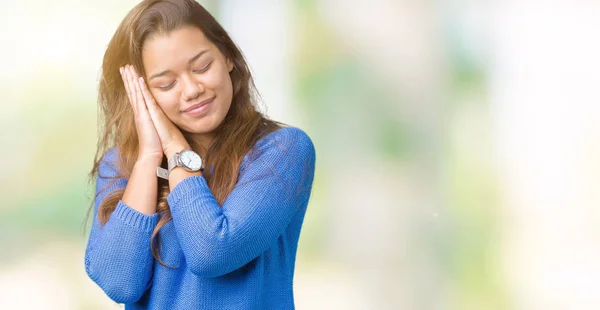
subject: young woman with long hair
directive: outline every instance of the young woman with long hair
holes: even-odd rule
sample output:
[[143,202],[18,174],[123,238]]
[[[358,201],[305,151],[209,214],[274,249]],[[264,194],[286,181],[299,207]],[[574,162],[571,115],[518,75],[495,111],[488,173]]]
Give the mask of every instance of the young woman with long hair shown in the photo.
[[301,130],[270,120],[257,110],[256,93],[250,71],[239,49],[219,23],[199,4],[192,0],[144,0],[130,11],[117,29],[104,54],[99,89],[101,132],[90,178],[96,181],[96,193],[92,208],[94,216],[85,255],[85,270],[113,301],[126,304],[126,309],[294,309],[293,278],[297,245],[312,186],[315,164],[315,151],[310,138]]

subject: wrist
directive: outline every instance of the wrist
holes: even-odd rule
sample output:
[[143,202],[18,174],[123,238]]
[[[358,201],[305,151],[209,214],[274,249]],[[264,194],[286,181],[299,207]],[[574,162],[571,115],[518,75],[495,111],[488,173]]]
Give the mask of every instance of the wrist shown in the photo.
[[136,165],[145,165],[160,166],[162,162],[163,159],[156,156],[142,155],[140,157],[139,155],[136,161]]
[[189,145],[180,144],[169,148],[170,149],[165,150],[165,152],[164,153],[168,161],[172,159],[175,154],[187,149],[191,149]]

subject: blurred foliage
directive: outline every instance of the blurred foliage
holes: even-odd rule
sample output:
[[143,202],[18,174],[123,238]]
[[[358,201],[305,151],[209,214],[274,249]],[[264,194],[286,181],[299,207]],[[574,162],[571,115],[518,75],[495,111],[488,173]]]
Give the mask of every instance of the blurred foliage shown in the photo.
[[[437,207],[444,216],[443,225],[415,229],[414,252],[425,251],[442,271],[440,277],[458,300],[451,309],[506,309],[507,294],[499,274],[498,224],[499,212],[499,195],[490,157],[490,142],[486,70],[452,33],[446,33],[448,61],[444,107],[444,123],[435,128],[441,144],[429,149],[438,153],[428,154],[420,147],[422,136],[413,121],[397,114],[397,107],[409,104],[399,94],[401,90],[397,83],[378,75],[356,54],[345,51],[343,43],[318,12],[318,2],[314,0],[296,0],[294,4],[298,40],[293,67],[294,99],[307,116],[306,123],[317,148],[317,176],[313,188],[313,195],[301,237],[298,255],[300,260],[316,264],[322,257],[330,227],[338,214],[332,214],[327,205],[336,170],[342,162],[351,165],[348,169],[358,169],[362,163],[344,161],[344,154],[359,152],[394,167],[420,165],[440,175],[426,175],[425,179],[441,184],[438,190],[435,184],[423,191],[444,196]],[[0,214],[0,234],[5,236],[4,250],[12,254],[2,259],[16,262],[49,240],[72,240],[82,247],[87,233],[82,233],[82,225],[93,194],[93,187],[88,184],[87,174],[91,168],[96,140],[95,79],[89,78],[81,79],[81,73],[96,72],[100,64],[90,64],[86,71],[76,67],[48,66],[22,80],[9,81],[0,87],[1,92],[8,91],[16,106],[10,118],[0,124],[5,140],[27,148],[27,155],[4,155],[14,167],[1,180],[8,206]],[[202,1],[212,13],[218,12],[219,4],[216,0]],[[430,296],[421,296],[424,305]]]

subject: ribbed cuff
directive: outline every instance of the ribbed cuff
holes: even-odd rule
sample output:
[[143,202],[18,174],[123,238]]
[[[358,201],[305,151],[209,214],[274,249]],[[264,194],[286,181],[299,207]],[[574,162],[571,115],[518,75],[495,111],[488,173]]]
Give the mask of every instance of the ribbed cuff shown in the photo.
[[170,207],[174,207],[182,199],[188,200],[192,198],[204,198],[202,194],[207,192],[205,191],[210,191],[206,182],[205,178],[200,176],[191,176],[184,179],[177,184],[169,194],[167,198]]
[[120,200],[117,205],[111,216],[115,216],[126,224],[135,228],[141,230],[145,232],[153,232],[158,222],[158,214],[156,213],[152,215],[147,215],[133,209]]

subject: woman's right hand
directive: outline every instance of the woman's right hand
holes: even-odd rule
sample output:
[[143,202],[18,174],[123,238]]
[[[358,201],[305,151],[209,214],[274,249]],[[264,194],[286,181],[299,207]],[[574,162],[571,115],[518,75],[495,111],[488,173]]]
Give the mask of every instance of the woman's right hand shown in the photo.
[[134,112],[134,116],[139,142],[139,148],[138,161],[143,160],[148,160],[155,161],[159,167],[163,158],[163,151],[161,142],[156,129],[148,111],[139,83],[139,77],[132,65],[127,65],[120,68],[121,74],[130,103]]

